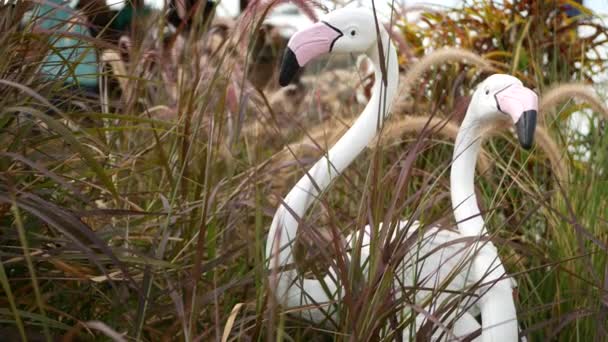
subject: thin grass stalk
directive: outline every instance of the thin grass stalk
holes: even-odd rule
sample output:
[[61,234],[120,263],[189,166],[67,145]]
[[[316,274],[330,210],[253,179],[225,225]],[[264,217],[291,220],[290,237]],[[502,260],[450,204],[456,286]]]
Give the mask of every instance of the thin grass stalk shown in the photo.
[[[198,135],[200,126],[202,121],[202,115],[199,115],[195,129],[191,129],[192,123],[192,116],[190,113],[194,112],[194,102],[195,96],[191,94],[187,98],[186,108],[178,108],[181,112],[185,111],[186,115],[181,117],[180,121],[183,128],[178,148],[181,161],[179,165],[179,170],[176,175],[177,180],[170,200],[170,208],[173,208],[178,198],[180,191],[183,198],[187,199],[187,189],[184,181],[187,177],[188,172],[189,156],[191,155],[194,145],[190,143],[188,137],[195,140]],[[191,277],[191,279],[186,286],[185,300],[185,316],[189,326],[187,330],[192,332],[195,324],[191,309],[196,293],[196,283],[198,278]],[[169,237],[169,224],[172,213],[170,212],[167,216],[163,230],[161,241],[157,250],[157,257],[161,258],[165,251],[167,242]],[[220,68],[217,68],[201,100],[203,104],[209,103],[211,93],[220,76]],[[193,238],[200,241],[199,231]],[[207,220],[203,220],[200,227],[205,226]],[[205,247],[202,245],[197,245],[197,250]],[[194,268],[201,262],[195,263]],[[182,100],[179,107],[183,107]],[[191,337],[185,336],[189,341]],[[195,85],[194,89],[199,88]],[[194,132],[193,137],[190,133]],[[147,290],[151,290],[150,286]]]
[[48,317],[47,318],[44,302],[42,298],[36,273],[30,254],[29,245],[22,219],[14,193],[10,190],[10,195],[12,202],[12,210],[17,228],[18,233],[24,256],[31,279],[32,286],[34,291],[36,303],[41,314],[44,318],[42,321],[44,335],[47,341],[47,342],[51,342],[52,340],[47,321]]
[[[187,302],[185,311],[189,321],[191,336],[196,336],[197,333],[194,318],[198,317],[198,309],[196,304],[198,279],[200,279],[201,273],[201,267],[203,252],[209,239],[206,239],[208,229],[207,219],[211,198],[211,167],[215,149],[213,148],[215,133],[219,131],[212,122],[209,128],[208,134],[209,138],[206,149],[206,161],[202,176],[204,181],[202,190],[203,198],[203,205],[201,209],[201,222],[198,231],[198,238],[196,246],[196,252],[192,269],[191,274],[192,287],[188,287],[188,291],[191,291],[190,295],[186,295],[187,300],[192,300],[191,305]],[[217,108],[224,108],[222,100]],[[216,275],[214,271],[214,280]]]
[[[221,96],[217,105],[209,128],[207,137],[205,165],[198,178],[200,183],[202,183],[202,190],[197,186],[194,193],[200,193],[202,197],[201,217],[196,235],[197,239],[196,252],[194,262],[191,273],[192,286],[187,287],[186,298],[191,298],[192,303],[186,302],[186,312],[190,318],[194,317],[198,317],[198,308],[196,304],[197,294],[196,282],[200,279],[201,271],[200,265],[202,261],[203,251],[207,248],[207,254],[211,258],[215,252],[215,248],[217,235],[206,237],[206,236],[214,233],[209,231],[215,223],[209,222],[209,212],[212,201],[212,195],[214,191],[211,186],[213,176],[211,168],[217,157],[217,150],[214,144],[221,144],[221,140],[223,129],[221,113],[226,113],[226,97],[225,93]],[[196,138],[200,128],[202,116],[198,117],[194,138]],[[214,76],[214,82],[218,81],[220,76],[218,67]],[[211,87],[206,93],[207,98],[204,100],[209,100],[211,95]],[[216,331],[219,337],[219,330],[220,323],[216,320]],[[192,154],[192,149],[188,149],[188,155]],[[225,58],[227,51],[225,51],[223,58]],[[216,277],[215,270],[212,276]],[[190,324],[195,324],[191,319]],[[191,309],[192,314],[188,313]],[[192,291],[190,295],[188,291]]]
[[[136,340],[140,340],[143,332],[146,314],[148,308],[150,304],[149,300],[154,282],[154,276],[152,265],[146,268],[144,273],[143,286],[144,298],[140,304],[137,314],[135,332],[136,330]],[[178,182],[172,190],[171,204],[167,213],[166,218],[159,228],[161,232],[161,236],[159,244],[155,251],[155,256],[160,259],[162,259],[165,253],[168,240],[169,240],[169,227],[171,223],[171,218],[175,215],[173,202],[174,203],[178,195],[179,187],[178,185],[182,178],[178,178]],[[188,336],[185,336],[186,341],[189,341]]]
[[[0,282],[5,293],[7,299],[9,303],[10,309],[15,319],[15,324],[19,332],[22,341],[27,341],[24,327],[23,322],[16,305],[14,296],[10,286],[10,283],[6,274],[3,262],[0,262]],[[29,257],[29,253],[27,253]]]
[[[254,168],[253,173],[253,182],[255,201],[255,237],[254,260],[256,265],[264,265],[264,255],[265,251],[264,246],[265,241],[264,237],[265,233],[262,208],[263,206],[263,193],[261,187],[256,180],[260,177],[258,168]],[[267,292],[264,287],[267,280],[266,274],[263,267],[256,267],[255,271],[256,299],[256,308],[258,317],[262,317],[269,296],[265,296]],[[257,159],[255,155],[248,157]]]

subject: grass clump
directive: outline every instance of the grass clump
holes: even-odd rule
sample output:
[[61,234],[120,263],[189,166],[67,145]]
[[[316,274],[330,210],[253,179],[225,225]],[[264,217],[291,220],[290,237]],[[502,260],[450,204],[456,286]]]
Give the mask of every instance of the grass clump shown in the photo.
[[[39,30],[24,18],[32,3],[20,1],[1,7],[0,26],[0,279],[0,330],[8,336],[50,339],[222,340],[253,339],[333,340],[390,338],[404,328],[393,323],[416,291],[404,288],[402,300],[389,302],[391,268],[376,272],[377,278],[366,279],[357,262],[338,267],[354,294],[338,305],[343,315],[335,322],[317,326],[297,316],[274,304],[264,260],[265,235],[279,200],[303,173],[339,136],[358,113],[358,107],[340,106],[340,113],[318,121],[273,107],[273,81],[250,77],[258,68],[275,67],[284,42],[268,40],[272,31],[259,34],[266,11],[280,1],[252,2],[248,11],[231,25],[196,21],[182,35],[168,34],[164,18],[155,13],[141,23],[142,31],[127,40],[109,42],[100,37],[77,37],[93,48],[106,67],[100,69],[96,96],[68,84],[69,77],[54,79],[40,75],[40,67],[53,47],[49,40],[69,33]],[[418,73],[395,112],[378,142],[372,145],[303,219],[321,235],[302,234],[297,267],[311,276],[320,276],[344,254],[334,240],[368,223],[389,219],[420,219],[424,225],[453,226],[447,172],[461,108],[474,85],[491,71],[511,72],[539,91],[544,121],[538,132],[536,150],[520,152],[509,133],[487,139],[479,165],[478,190],[484,215],[500,246],[501,256],[518,283],[518,307],[523,335],[532,341],[605,339],[608,206],[608,151],[605,97],[591,80],[606,67],[605,59],[588,57],[600,44],[607,28],[582,7],[580,17],[569,18],[559,11],[562,2],[528,1],[499,5],[474,0],[463,7],[445,12],[424,11],[419,22],[398,21],[395,30],[408,44],[408,51],[401,51],[403,69],[415,70],[426,54],[445,46],[464,49],[474,64],[444,63]],[[591,133],[572,141],[566,117],[583,108],[591,113]],[[381,256],[409,250],[404,242],[392,250],[378,244],[374,253]],[[574,159],[568,149],[574,143],[588,150],[587,160]],[[588,37],[577,36],[576,28],[589,25],[596,31]],[[322,107],[312,96],[301,101],[311,111]],[[313,15],[312,2],[297,1]],[[447,50],[462,60],[464,50]]]

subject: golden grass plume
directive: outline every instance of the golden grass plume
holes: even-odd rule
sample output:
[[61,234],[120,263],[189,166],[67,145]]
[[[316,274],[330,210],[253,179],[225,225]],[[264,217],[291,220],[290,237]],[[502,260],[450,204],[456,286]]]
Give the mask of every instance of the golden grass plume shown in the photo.
[[[561,102],[569,100],[572,98],[577,98],[583,100],[590,105],[592,109],[602,114],[608,120],[608,108],[604,102],[599,98],[592,86],[579,83],[566,83],[553,88],[546,92],[542,97],[539,105],[542,113],[546,114],[548,109],[554,107]],[[544,123],[547,120],[541,119]]]
[[483,70],[495,70],[489,62],[479,55],[471,51],[465,49],[450,47],[446,47],[433,52],[423,57],[416,63],[412,64],[411,68],[406,73],[401,86],[400,93],[405,94],[409,92],[411,86],[419,83],[419,79],[423,76],[424,72],[428,71],[431,67],[449,62],[464,62],[475,66]]

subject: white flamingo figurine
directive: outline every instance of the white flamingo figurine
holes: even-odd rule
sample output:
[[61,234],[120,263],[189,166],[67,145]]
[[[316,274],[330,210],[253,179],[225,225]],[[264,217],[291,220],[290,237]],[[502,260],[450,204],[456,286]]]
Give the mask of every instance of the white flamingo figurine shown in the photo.
[[[474,237],[487,236],[484,220],[478,207],[474,186],[475,167],[482,141],[483,126],[506,120],[514,123],[520,145],[525,149],[531,149],[535,132],[538,107],[538,98],[535,92],[523,86],[522,82],[513,76],[502,74],[496,74],[489,77],[479,85],[474,93],[456,139],[450,177],[450,188],[452,205],[459,232],[463,236]],[[496,247],[490,242],[486,242],[476,252],[471,269],[471,278],[489,285],[478,289],[480,296],[477,305],[480,310],[483,324],[481,341],[518,341],[517,317],[512,294],[512,280],[506,276],[506,272],[499,258]]]
[[[383,121],[389,112],[398,87],[398,70],[397,55],[386,31],[379,25],[380,36],[386,59],[381,61],[374,17],[368,11],[361,9],[344,8],[327,14],[324,20],[294,34],[290,40],[283,61],[278,82],[283,86],[287,85],[300,68],[316,57],[328,53],[362,53],[367,55],[374,65],[376,80],[370,101],[354,124],[336,144],[298,182],[284,199],[284,204],[277,209],[270,229],[266,246],[266,256],[270,257],[269,267],[281,267],[294,263],[293,254],[290,246],[296,235],[298,227],[298,218],[303,217],[315,198],[357,157],[374,137]],[[280,272],[275,295],[289,308],[312,303],[327,303],[330,299],[318,280],[302,279],[302,286],[291,286],[298,275],[296,270]],[[310,310],[312,320],[319,321],[324,319],[325,315],[317,310]],[[337,287],[333,281],[327,281],[328,293],[336,293]],[[383,78],[380,63],[384,63],[386,72],[386,82],[382,82]],[[302,295],[305,288],[306,295]]]
[[[325,320],[331,310],[326,307],[331,301],[339,300],[339,289],[334,271],[330,269],[323,281],[302,278],[294,268],[279,269],[294,263],[291,244],[296,237],[299,219],[303,217],[315,198],[356,158],[374,137],[386,118],[398,87],[397,55],[387,33],[381,25],[376,25],[373,14],[363,9],[344,8],[327,14],[322,21],[296,33],[290,40],[281,68],[280,83],[285,86],[297,71],[312,59],[327,53],[365,53],[374,64],[376,80],[370,101],[354,124],[334,146],[298,182],[275,213],[266,244],[269,269],[276,269],[275,295],[281,304],[290,307],[310,306],[301,312],[310,319],[319,322]],[[428,252],[450,241],[465,237],[477,238],[486,233],[474,193],[474,170],[480,144],[481,126],[486,123],[510,117],[516,125],[520,142],[524,148],[530,148],[534,133],[538,99],[535,93],[524,87],[518,79],[507,75],[493,75],[484,81],[475,92],[456,141],[451,176],[452,202],[460,233],[434,228],[426,230],[423,249]],[[398,274],[401,284],[431,287],[442,282],[454,270],[466,263],[471,263],[471,251],[476,253],[470,270],[466,269],[451,280],[447,288],[461,290],[477,282],[490,284],[476,288],[480,296],[475,305],[482,313],[481,341],[516,341],[518,337],[517,321],[510,279],[506,277],[495,247],[488,241],[470,251],[464,242],[442,247],[441,251],[427,256],[423,264],[412,268],[411,261],[416,259],[415,252],[405,258],[410,263],[402,265]],[[443,336],[462,337],[478,330],[481,326],[470,312],[452,313],[449,318],[455,319],[451,332],[440,332]],[[364,263],[369,256],[369,238],[372,228],[365,226],[361,259]],[[416,230],[417,223],[408,226],[407,221],[401,221],[398,228]],[[417,291],[417,297],[429,296],[430,291]],[[424,317],[418,314],[416,321],[418,328],[424,321]],[[412,279],[425,279],[423,284],[417,283]],[[355,241],[351,235],[347,240]],[[403,335],[409,337],[407,330]]]

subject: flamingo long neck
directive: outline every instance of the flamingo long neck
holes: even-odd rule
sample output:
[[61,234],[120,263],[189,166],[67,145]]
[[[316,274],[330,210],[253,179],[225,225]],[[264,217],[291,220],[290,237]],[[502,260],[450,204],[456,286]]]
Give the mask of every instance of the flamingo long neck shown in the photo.
[[478,207],[474,184],[475,167],[481,145],[481,125],[479,121],[475,119],[474,111],[475,109],[472,104],[468,109],[457,136],[453,155],[450,179],[451,195],[453,209],[458,228],[461,233],[466,236],[478,236],[486,233],[483,218]]
[[[484,295],[480,297],[479,303],[482,317],[482,334],[480,340],[484,342],[491,341],[518,341],[517,317],[513,299],[510,279],[504,277],[506,272],[499,258],[496,247],[492,243],[488,243],[476,248],[471,271],[471,275],[474,281],[481,281],[491,286],[479,288]],[[459,230],[463,236],[475,237],[487,235],[483,218],[478,207],[475,193],[474,182],[475,166],[481,146],[482,125],[476,118],[475,107],[472,102],[468,109],[464,120],[457,136],[453,155],[450,181],[452,204],[455,217]]]
[[[298,219],[304,217],[307,210],[318,196],[329,187],[330,183],[342,173],[363,150],[376,135],[388,115],[398,87],[398,64],[396,50],[390,40],[387,31],[380,27],[386,61],[380,59],[377,45],[371,46],[367,53],[374,65],[376,80],[372,93],[371,99],[353,125],[340,139],[297,183],[291,190],[275,214],[269,233],[266,248],[266,256],[269,257],[269,268],[286,266],[293,263],[292,243],[295,239],[298,227]],[[293,287],[293,280],[297,275],[297,271],[293,268],[280,274],[278,281],[276,294],[278,298],[288,299],[288,306],[299,305],[300,298],[293,298],[301,295],[302,290]],[[385,63],[387,83],[383,84],[383,80],[380,63]]]

